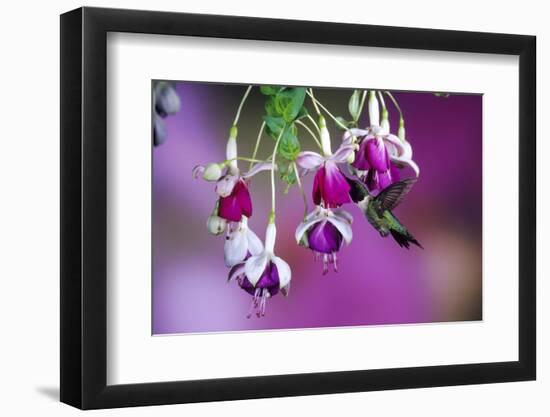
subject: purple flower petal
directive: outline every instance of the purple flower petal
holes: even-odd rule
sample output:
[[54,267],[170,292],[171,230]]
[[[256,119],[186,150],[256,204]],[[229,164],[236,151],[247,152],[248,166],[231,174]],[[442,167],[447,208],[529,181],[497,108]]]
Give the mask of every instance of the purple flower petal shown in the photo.
[[323,221],[315,224],[308,232],[308,236],[309,248],[316,252],[330,254],[336,252],[341,248],[343,240],[342,234],[339,231],[333,224],[327,221]]
[[371,168],[367,158],[367,144],[368,140],[364,139],[361,143],[358,150],[356,152],[354,161],[352,165],[356,168],[360,170],[368,170]]
[[390,166],[389,155],[384,143],[383,139],[378,137],[373,139],[368,140],[366,144],[366,157],[371,168],[381,172],[388,170]]
[[351,202],[349,195],[350,187],[346,179],[336,164],[332,161],[327,161],[323,167],[317,172],[324,171],[323,178],[320,189],[321,189],[322,198],[327,208],[338,207],[343,204]]
[[372,169],[367,172],[366,183],[368,188],[370,192],[376,191],[380,191],[393,183],[391,169],[383,172],[379,172],[373,169]]
[[219,203],[219,216],[227,220],[237,222],[241,221],[242,215],[249,217],[252,215],[252,204],[247,185],[242,179],[239,179],[235,185],[230,195],[229,196],[220,198]]
[[253,286],[246,276],[243,280],[240,285],[242,289],[249,293],[253,296],[257,288],[262,289],[267,289],[271,295],[275,295],[279,290],[279,277],[277,268],[275,264],[271,261],[267,263],[267,264],[262,275],[256,284],[256,286]]

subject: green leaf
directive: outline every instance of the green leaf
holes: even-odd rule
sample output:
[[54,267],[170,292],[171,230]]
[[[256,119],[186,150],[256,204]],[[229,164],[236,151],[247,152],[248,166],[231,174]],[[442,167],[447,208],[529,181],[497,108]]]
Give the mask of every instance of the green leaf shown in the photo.
[[296,135],[297,130],[293,123],[292,125],[286,126],[285,128],[278,147],[278,154],[284,158],[290,161],[294,161],[299,153],[301,149],[299,141]]
[[286,107],[284,111],[283,116],[287,122],[293,121],[298,115],[303,106],[305,100],[306,92],[305,88],[292,88],[292,93],[290,101]]
[[348,129],[345,129],[342,125],[346,126],[348,128],[353,128],[357,127],[357,123],[353,121],[347,121],[342,117],[336,117],[336,119],[341,123],[335,123],[336,127],[340,130],[345,131]]
[[282,89],[280,86],[262,86],[261,85],[260,90],[262,94],[270,96],[275,95]]
[[278,137],[281,131],[286,125],[285,120],[279,116],[275,116],[267,115],[262,117],[266,124],[267,128],[267,132],[275,139]]
[[361,95],[362,94],[360,90],[354,90],[354,91],[351,96],[348,103],[348,109],[351,116],[354,121],[359,119],[359,118]]
[[295,172],[293,167],[293,163],[290,161],[282,161],[284,162],[279,162],[278,166],[278,170],[281,180],[285,182],[287,186],[284,191],[285,195],[288,192],[289,188],[297,182]]

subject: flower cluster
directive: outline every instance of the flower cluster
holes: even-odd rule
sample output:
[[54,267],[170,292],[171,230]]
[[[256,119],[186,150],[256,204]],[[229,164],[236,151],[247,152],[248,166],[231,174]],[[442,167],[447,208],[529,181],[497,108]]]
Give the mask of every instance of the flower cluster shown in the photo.
[[[368,91],[354,91],[348,106],[353,120],[349,121],[333,115],[314,95],[312,89],[280,87],[261,87],[261,91],[266,97],[266,114],[260,129],[252,157],[239,157],[237,150],[237,125],[242,107],[252,87],[249,86],[241,101],[226,146],[226,160],[195,167],[193,175],[215,183],[216,202],[207,222],[209,233],[225,236],[224,253],[225,265],[229,268],[228,279],[252,296],[249,318],[254,311],[259,318],[265,314],[267,300],[279,293],[288,296],[292,274],[290,265],[274,253],[276,238],[275,211],[275,171],[288,187],[296,184],[301,191],[305,207],[303,220],[297,225],[295,236],[297,244],[312,251],[315,259],[322,260],[322,271],[325,275],[331,266],[334,271],[338,270],[338,255],[344,245],[353,242],[352,215],[342,207],[348,205],[356,205],[382,237],[391,235],[401,247],[409,248],[411,243],[422,247],[392,213],[411,188],[419,174],[419,166],[413,161],[412,147],[405,137],[404,118],[398,103],[390,92]],[[248,222],[254,211],[250,190],[252,177],[263,171],[269,171],[271,178],[272,206],[263,243],[250,228]],[[265,160],[255,159],[263,133],[271,135],[275,142],[271,157]],[[389,97],[400,114],[397,135],[391,133],[384,96]],[[333,153],[330,134],[323,112],[336,122],[336,126],[344,130],[341,141]],[[299,128],[314,139],[320,151],[302,150],[298,136]],[[311,196],[314,208],[309,210],[308,199],[302,184],[302,178],[310,173],[314,175]],[[360,129],[358,123],[366,100],[369,124]],[[317,122],[310,114],[304,102],[308,95],[317,114]],[[241,173],[239,160],[251,163],[248,172]],[[403,179],[409,173],[415,176]]]

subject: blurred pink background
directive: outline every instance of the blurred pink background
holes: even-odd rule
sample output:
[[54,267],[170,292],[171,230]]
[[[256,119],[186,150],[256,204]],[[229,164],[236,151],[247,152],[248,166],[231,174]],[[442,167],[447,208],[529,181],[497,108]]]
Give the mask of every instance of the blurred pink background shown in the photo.
[[[292,283],[289,297],[276,296],[268,301],[266,317],[246,319],[251,297],[237,286],[226,282],[228,272],[223,259],[224,238],[210,235],[204,226],[216,200],[213,183],[192,179],[191,170],[195,165],[224,160],[228,131],[246,86],[180,82],[175,86],[183,104],[179,113],[166,119],[167,141],[153,150],[153,334],[213,332],[481,320],[482,308],[482,95],[452,95],[446,99],[429,93],[393,92],[405,114],[407,137],[413,147],[415,160],[421,168],[420,179],[395,213],[425,248],[402,249],[389,237],[384,239],[373,229],[354,205],[344,207],[354,218],[352,243],[339,252],[340,270],[322,276],[320,262],[314,262],[312,252],[295,244],[294,232],[303,215],[303,204],[296,186],[285,196],[281,182],[278,189],[276,254],[286,260],[292,268]],[[238,142],[240,155],[250,157],[261,121],[265,97],[254,88],[241,114]],[[269,174],[262,173],[254,177],[250,188],[254,209],[249,225],[263,241],[270,202]],[[352,91],[343,89],[316,89],[316,95],[334,114],[347,116],[347,101]],[[265,135],[259,156],[267,157],[275,143]],[[328,120],[334,149],[342,133]],[[312,175],[303,180],[311,205]],[[302,149],[314,150],[309,137],[301,135]],[[397,127],[398,112],[390,107],[392,131]],[[239,162],[244,170],[249,163]]]

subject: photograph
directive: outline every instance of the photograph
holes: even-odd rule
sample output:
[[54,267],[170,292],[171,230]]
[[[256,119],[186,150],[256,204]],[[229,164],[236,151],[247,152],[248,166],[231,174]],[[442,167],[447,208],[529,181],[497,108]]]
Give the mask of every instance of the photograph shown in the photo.
[[326,328],[483,321],[482,273],[483,93],[474,92],[405,91],[375,87],[355,88],[244,84],[152,79],[151,83],[152,211],[152,335],[161,335]]

